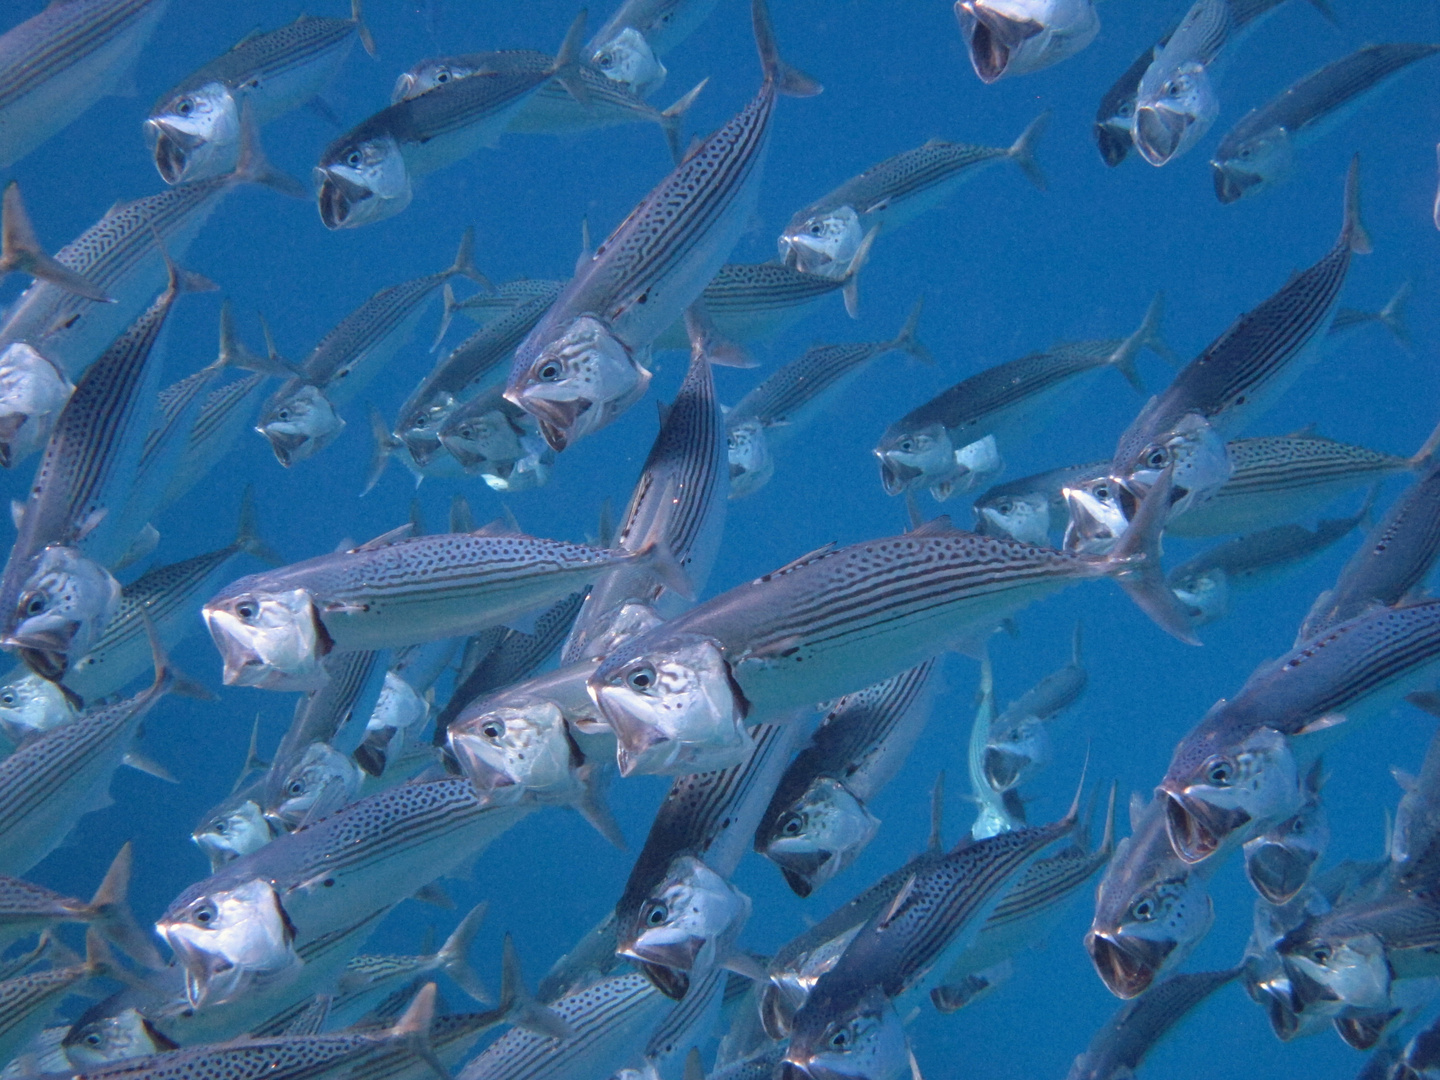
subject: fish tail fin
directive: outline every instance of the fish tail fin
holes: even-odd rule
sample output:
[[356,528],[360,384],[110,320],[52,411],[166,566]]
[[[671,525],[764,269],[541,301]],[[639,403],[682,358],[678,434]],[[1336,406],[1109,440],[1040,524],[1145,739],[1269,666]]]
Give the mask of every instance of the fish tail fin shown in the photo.
[[590,95],[579,74],[580,56],[589,9],[582,7],[571,24],[556,56],[552,70],[554,78],[562,84],[574,100],[582,105],[589,105]]
[[469,962],[468,954],[487,911],[488,903],[480,902],[468,913],[441,947],[437,955],[440,967],[470,996],[481,1003],[488,1004],[494,1000]]
[[438,350],[450,327],[455,313],[459,308],[452,285],[447,281],[443,287],[443,301],[442,316],[430,349],[433,354]]
[[140,927],[128,903],[128,891],[133,861],[133,846],[127,841],[120,849],[88,905],[95,916],[94,924],[98,930],[124,952],[151,970],[161,970],[165,965],[148,936]]
[[1328,0],[1308,0],[1311,6],[1328,22],[1337,27],[1341,24]]
[[259,316],[266,347],[266,354],[262,357],[251,351],[239,338],[235,328],[232,306],[228,298],[222,304],[219,325],[219,341],[217,358],[211,367],[220,368],[233,368],[279,378],[304,378],[303,373],[297,366],[280,355],[275,345],[268,323],[263,316]]
[[362,0],[351,0],[351,20],[355,25],[357,34],[362,45],[366,52],[373,58],[377,57],[377,50],[371,33],[364,19]]
[[374,444],[366,482],[361,493],[362,497],[372,490],[386,470],[390,456],[402,444],[391,432],[378,408],[372,403],[369,407],[369,417]]
[[697,298],[686,310],[683,318],[692,353],[701,352],[713,365],[745,369],[757,367],[757,363],[744,347],[721,334],[711,318],[702,298]]
[[846,272],[842,289],[842,296],[847,314],[853,319],[859,318],[859,273],[868,261],[873,242],[879,231],[879,225],[871,228],[863,238]]
[[922,295],[916,302],[897,336],[890,344],[891,349],[905,352],[924,364],[933,366],[935,362],[928,348],[918,339],[917,332],[918,324],[923,308],[924,299]]
[[1035,117],[1008,150],[1008,154],[1034,186],[1041,191],[1048,191],[1048,180],[1034,156],[1034,147],[1048,125],[1051,114],[1048,110]]
[[431,1043],[430,1033],[435,1014],[437,987],[434,982],[427,982],[418,992],[406,1010],[389,1030],[389,1034],[398,1041],[403,1042],[413,1055],[427,1066],[441,1080],[451,1080],[450,1073],[438,1059]]
[[452,275],[465,276],[478,284],[486,291],[492,293],[496,291],[495,287],[488,277],[476,268],[473,262],[474,240],[474,227],[469,225],[462,235],[454,261],[448,271]]
[[111,952],[99,930],[92,925],[87,931],[85,937],[85,955],[83,964],[89,977],[107,976],[122,969]]
[[771,83],[780,94],[797,97],[810,97],[820,94],[824,88],[816,80],[789,65],[781,58],[772,25],[767,0],[752,0],[752,19],[754,36],[766,82]]
[[253,485],[247,484],[242,493],[237,531],[233,546],[237,552],[242,552],[253,556],[273,566],[278,566],[284,564],[284,559],[266,544],[259,535],[257,515],[255,511]]
[[1161,628],[1186,644],[1199,644],[1192,631],[1190,618],[1179,600],[1166,584],[1160,561],[1160,539],[1169,513],[1174,465],[1168,467],[1142,501],[1130,525],[1112,552],[1101,561],[1134,603]]
[[231,176],[231,183],[242,184],[248,183],[269,187],[287,196],[303,200],[311,199],[310,192],[297,180],[272,166],[265,155],[259,141],[258,128],[248,99],[242,100],[240,119],[240,146],[237,164]]
[[659,584],[688,600],[695,600],[695,590],[686,572],[671,552],[668,541],[663,534],[648,539],[635,558],[644,563]]
[[1440,449],[1440,423],[1437,424],[1423,444],[1409,460],[1412,468],[1424,468],[1430,465],[1435,456],[1437,449]]
[[576,771],[582,791],[575,804],[576,811],[611,845],[622,851],[629,849],[624,835],[604,799],[604,783],[608,772],[589,763]]
[[[659,121],[674,163],[679,165],[683,157],[683,150],[681,142],[681,125],[685,115],[708,83],[708,75],[671,105],[659,113]],[[588,241],[584,247],[589,248]]]
[[514,1025],[543,1036],[562,1040],[573,1037],[575,1031],[565,1019],[533,998],[525,987],[519,959],[511,936],[507,933],[504,939],[502,958],[502,981],[499,1008],[505,1020]]
[[193,293],[218,291],[219,286],[203,275],[189,270],[181,266],[172,259],[158,229],[151,225],[151,231],[154,241],[164,260],[167,270],[167,292],[171,300],[183,293]]
[[23,202],[17,181],[12,180],[5,188],[3,198],[3,212],[0,216],[0,277],[16,270],[93,301],[111,303],[115,301],[87,278],[62,264],[45,252],[41,246]]
[[1371,240],[1361,218],[1360,188],[1359,181],[1359,154],[1352,157],[1347,173],[1345,188],[1344,224],[1342,228],[1341,239],[1349,248],[1351,252],[1358,254],[1369,254],[1373,249]]
[[1112,782],[1108,800],[1105,822],[1100,845],[1095,854],[1097,858],[1106,859],[1113,853],[1115,844],[1115,828],[1118,782]]
[[1397,290],[1376,315],[1376,320],[1389,331],[1399,344],[1408,351],[1412,346],[1412,340],[1406,320],[1406,309],[1414,287],[1410,281],[1406,281]]
[[170,691],[176,685],[177,674],[165,650],[153,621],[148,614],[142,610],[140,614],[152,655],[154,678],[147,694],[152,703]]
[[1157,293],[1152,300],[1140,325],[1131,335],[1124,340],[1111,356],[1110,362],[1140,394],[1145,394],[1146,390],[1136,366],[1136,360],[1141,350],[1147,348],[1168,359],[1174,355],[1161,337],[1160,330],[1164,312],[1164,293]]

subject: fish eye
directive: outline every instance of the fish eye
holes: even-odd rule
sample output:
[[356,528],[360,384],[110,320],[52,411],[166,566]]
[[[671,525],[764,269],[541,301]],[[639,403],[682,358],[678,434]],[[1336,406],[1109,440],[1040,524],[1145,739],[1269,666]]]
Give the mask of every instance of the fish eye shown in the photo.
[[649,690],[656,684],[656,674],[654,668],[648,665],[643,665],[631,671],[626,677],[626,683],[631,689],[642,692]]
[[91,1032],[84,1037],[85,1043],[90,1046],[97,1047],[101,1045],[102,1040],[99,1034],[95,1032]]
[[727,448],[733,450],[737,448],[738,444],[738,439],[734,433],[730,433],[727,437]]
[[819,237],[823,236],[825,231],[823,222],[813,222],[808,226],[808,231],[812,236]]
[[345,159],[347,164],[352,167],[357,168],[363,163],[363,156],[359,149],[352,149]]
[[1014,504],[1008,500],[1004,500],[998,504],[996,508],[998,513],[1002,515],[1008,515],[1014,511]]
[[1095,488],[1093,493],[1096,499],[1103,502],[1111,500],[1111,492],[1107,485],[1102,485]]
[[235,608],[236,615],[243,620],[249,620],[255,618],[259,611],[259,605],[253,600],[244,600],[237,604]]
[[1230,762],[1222,758],[1212,761],[1208,766],[1206,772],[1206,778],[1211,785],[1219,787],[1228,786],[1232,779],[1233,770]]
[[437,71],[435,77],[436,82],[441,84],[449,82],[451,77],[449,70],[442,68]]
[[291,418],[291,414],[289,409],[280,409],[276,417],[281,421],[289,421]]
[[663,924],[668,917],[668,910],[665,904],[659,900],[648,904],[643,914],[643,918],[646,924],[651,927],[657,927]]
[[458,429],[457,434],[460,438],[468,440],[473,440],[476,434],[475,429],[469,425],[463,425]]
[[1328,963],[1331,957],[1331,952],[1329,948],[1324,946],[1320,946],[1313,949],[1310,954],[1310,957],[1315,963],[1323,965]]
[[192,913],[192,920],[196,923],[202,926],[207,926],[216,919],[217,913],[212,903],[207,901],[196,907]]
[[292,796],[298,796],[304,794],[305,790],[305,785],[303,780],[298,779],[291,782],[287,788],[287,792]]
[[481,729],[481,733],[485,738],[493,740],[499,739],[505,733],[505,725],[497,721],[492,720],[483,725]]
[[1151,898],[1145,897],[1136,901],[1131,908],[1132,917],[1140,921],[1149,921],[1155,917],[1155,903]]
[[1304,819],[1296,817],[1291,824],[1289,830],[1291,834],[1296,836],[1303,835],[1305,828]]
[[1164,448],[1156,448],[1149,453],[1146,459],[1147,463],[1153,468],[1159,469],[1164,467],[1167,463],[1169,459],[1169,452]]
[[844,1051],[849,1049],[852,1041],[852,1028],[848,1025],[833,1033],[828,1041],[829,1047],[834,1050]]
[[194,110],[195,104],[192,98],[183,96],[177,104],[176,111],[180,116],[189,116]]
[[780,831],[783,836],[792,837],[798,836],[802,833],[804,826],[804,820],[803,816],[797,813],[792,813],[785,818],[780,827]]
[[46,596],[42,593],[35,593],[25,604],[24,610],[26,614],[30,616],[38,615],[46,610]]
[[228,823],[223,819],[218,819],[212,823],[211,828],[216,834],[223,836],[228,832]]
[[916,448],[915,440],[907,438],[901,441],[898,446],[899,450],[904,453],[913,453]]
[[560,365],[555,361],[551,360],[542,365],[537,371],[537,375],[540,380],[547,382],[554,382],[560,377],[561,371]]
[[0,704],[8,707],[12,707],[17,703],[18,699],[17,695],[12,691],[6,691],[0,694]]

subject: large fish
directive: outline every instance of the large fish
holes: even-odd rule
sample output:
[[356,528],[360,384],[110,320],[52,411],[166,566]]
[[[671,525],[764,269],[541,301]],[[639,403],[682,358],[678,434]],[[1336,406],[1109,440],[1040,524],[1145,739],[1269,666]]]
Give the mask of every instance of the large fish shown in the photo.
[[1027,74],[1051,66],[1081,51],[1093,41],[1101,27],[1092,0],[955,0],[954,11],[967,46],[972,67],[982,82],[989,84],[1009,75]]
[[168,185],[226,174],[234,168],[239,152],[241,111],[248,107],[257,126],[264,124],[316,98],[335,75],[358,38],[372,57],[376,49],[362,18],[361,0],[352,0],[350,20],[304,15],[278,30],[250,33],[224,54],[194,72],[157,100],[145,122],[145,132],[159,173]]
[[779,56],[765,0],[752,0],[752,22],[765,78],[760,89],[743,110],[702,143],[634,209],[630,215],[589,258],[582,258],[575,275],[547,314],[516,351],[506,391],[507,399],[536,416],[547,441],[558,453],[576,439],[605,426],[642,396],[651,376],[643,361],[650,346],[701,294],[725,262],[753,212],[769,140],[770,122],[778,95],[809,96],[819,92],[820,86],[784,63]]

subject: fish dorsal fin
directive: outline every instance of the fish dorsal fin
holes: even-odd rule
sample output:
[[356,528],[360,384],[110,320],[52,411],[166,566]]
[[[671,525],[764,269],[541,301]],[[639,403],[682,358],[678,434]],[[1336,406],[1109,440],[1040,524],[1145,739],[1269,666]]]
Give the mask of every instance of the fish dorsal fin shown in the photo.
[[403,525],[388,531],[356,547],[349,549],[349,553],[367,552],[383,548],[408,537],[414,531],[414,522],[408,522]]
[[930,537],[947,535],[962,531],[954,526],[949,515],[940,515],[913,528],[907,534],[912,537]]
[[758,580],[765,581],[789,573],[809,564],[829,556],[839,550],[836,542],[832,541],[786,564]]
[[517,537],[526,535],[512,516],[507,514],[506,518],[499,518],[473,531],[472,535],[486,537]]
[[1318,432],[1318,425],[1314,422],[1312,422],[1288,434],[1286,438],[1303,439],[1316,439],[1325,438]]
[[248,32],[235,43],[231,48],[231,52],[237,51],[250,42],[256,39],[262,35],[263,31],[260,27],[256,27]]
[[306,1036],[319,1034],[329,1016],[331,1004],[333,1000],[331,995],[322,994],[316,996],[291,1022],[283,1031],[284,1036]]
[[888,906],[885,912],[877,924],[879,929],[886,929],[903,909],[911,894],[917,881],[917,875],[912,873],[906,880]]

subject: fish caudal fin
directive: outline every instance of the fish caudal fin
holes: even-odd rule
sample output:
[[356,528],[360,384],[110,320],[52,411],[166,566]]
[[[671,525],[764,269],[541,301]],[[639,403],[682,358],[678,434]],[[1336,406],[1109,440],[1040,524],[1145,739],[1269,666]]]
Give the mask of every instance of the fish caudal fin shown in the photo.
[[65,266],[46,253],[40,245],[22,200],[18,182],[12,180],[5,189],[3,199],[3,214],[0,218],[0,269],[0,278],[11,272],[22,272],[92,301],[110,303],[115,301],[87,278]]
[[1173,354],[1160,336],[1160,329],[1164,311],[1164,293],[1157,293],[1149,306],[1140,326],[1124,340],[1111,356],[1109,361],[1139,393],[1145,394],[1146,390],[1136,366],[1136,359],[1142,349],[1149,348],[1164,358],[1173,359]]
[[1410,281],[1405,281],[1375,316],[1376,321],[1386,328],[1403,348],[1409,350],[1413,344],[1406,320],[1406,308],[1414,287]]
[[579,76],[580,55],[589,10],[582,7],[569,28],[559,51],[556,56],[552,70],[554,78],[562,84],[574,100],[583,105],[590,104],[590,93]]
[[621,829],[604,799],[604,786],[609,771],[594,764],[587,764],[576,770],[581,792],[573,805],[577,812],[611,845],[622,851],[628,850],[628,845]]
[[1044,191],[1048,190],[1048,181],[1034,156],[1034,146],[1047,127],[1051,113],[1047,111],[1042,113],[1033,120],[1009,148],[1008,155],[1037,189]]
[[773,84],[779,94],[796,97],[808,97],[818,95],[824,88],[811,77],[787,64],[780,56],[773,30],[767,0],[752,0],[752,21],[755,40],[766,82]]
[[237,532],[233,546],[236,551],[249,554],[273,566],[283,565],[284,559],[266,544],[259,536],[257,518],[254,503],[253,485],[247,484],[242,493]]
[[493,293],[497,290],[489,278],[476,268],[473,262],[474,238],[474,228],[471,226],[466,228],[461,238],[454,261],[448,270],[448,274],[465,276],[478,284],[487,292]]
[[525,988],[519,960],[511,936],[507,933],[504,940],[502,956],[502,987],[499,1008],[505,1020],[514,1025],[543,1036],[563,1040],[573,1037],[574,1029],[563,1017],[533,999]]
[[128,841],[120,849],[88,905],[94,916],[93,924],[97,930],[111,941],[128,956],[152,970],[162,970],[165,965],[147,934],[139,926],[128,903],[128,891],[133,861],[133,845]]
[[1177,597],[1166,585],[1160,558],[1160,537],[1169,514],[1174,465],[1168,467],[1142,501],[1131,523],[1111,553],[1103,560],[1121,587],[1143,612],[1168,633],[1187,644],[1200,644],[1193,634],[1190,617]]
[[369,416],[374,445],[366,482],[361,492],[362,496],[368,494],[375,486],[384,473],[391,455],[404,444],[393,435],[378,408],[372,403],[369,407]]
[[372,36],[364,20],[362,0],[351,0],[351,20],[355,25],[357,34],[364,49],[372,58],[377,57],[377,50]]
[[242,99],[240,125],[240,148],[238,161],[230,182],[237,184],[249,183],[268,187],[290,197],[308,201],[312,197],[310,192],[296,179],[273,167],[266,157],[259,143],[258,130],[248,99]]
[[389,1030],[389,1034],[395,1039],[404,1043],[414,1056],[425,1063],[440,1080],[451,1080],[450,1074],[435,1054],[430,1038],[430,1031],[434,1019],[437,988],[435,983],[430,982],[422,986],[407,1009]]
[[[659,122],[666,138],[673,162],[678,166],[683,156],[681,137],[681,124],[684,116],[710,80],[706,77],[688,92],[667,108],[659,113]],[[584,247],[589,248],[588,241]]]
[[482,901],[467,914],[438,951],[439,967],[470,996],[481,1003],[488,1004],[494,1000],[470,964],[468,955],[479,928],[485,916],[488,904]]
[[924,364],[933,366],[935,362],[929,350],[918,338],[916,333],[920,316],[922,312],[924,300],[923,296],[917,300],[898,335],[890,344],[891,349],[905,352]]
[[1342,228],[1341,241],[1347,245],[1352,252],[1359,254],[1369,254],[1373,249],[1370,238],[1361,218],[1359,175],[1359,157],[1357,153],[1352,159],[1346,176],[1345,193],[1344,223]]

